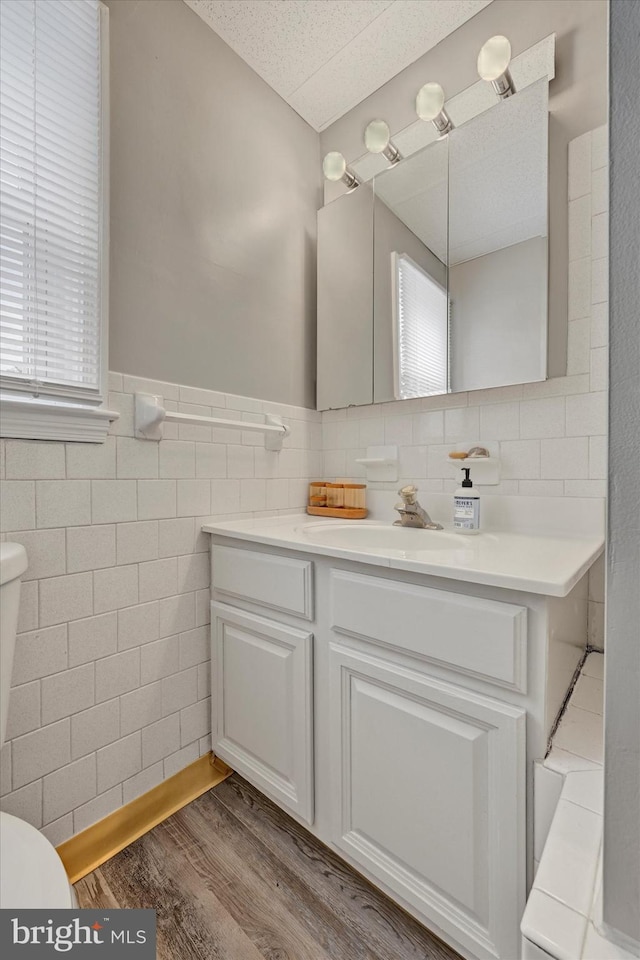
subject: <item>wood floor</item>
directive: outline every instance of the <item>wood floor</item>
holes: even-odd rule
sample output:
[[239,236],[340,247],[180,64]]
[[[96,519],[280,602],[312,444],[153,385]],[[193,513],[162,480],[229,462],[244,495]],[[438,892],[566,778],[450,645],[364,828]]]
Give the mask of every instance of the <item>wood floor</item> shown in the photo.
[[236,774],[168,819],[75,885],[81,907],[153,908],[157,910],[158,960],[459,960],[458,955],[414,921]]

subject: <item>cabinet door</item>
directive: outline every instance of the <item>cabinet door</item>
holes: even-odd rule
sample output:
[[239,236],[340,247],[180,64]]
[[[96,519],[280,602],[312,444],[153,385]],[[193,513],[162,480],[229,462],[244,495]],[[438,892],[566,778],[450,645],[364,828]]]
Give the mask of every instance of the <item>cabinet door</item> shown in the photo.
[[336,847],[409,907],[411,912],[477,957],[510,960],[519,955],[519,924],[525,901],[525,711],[393,664],[369,651],[330,645],[330,738],[334,778],[332,785],[332,839]]
[[312,634],[220,603],[212,603],[212,737],[214,753],[280,805],[310,824],[313,820],[313,755]]

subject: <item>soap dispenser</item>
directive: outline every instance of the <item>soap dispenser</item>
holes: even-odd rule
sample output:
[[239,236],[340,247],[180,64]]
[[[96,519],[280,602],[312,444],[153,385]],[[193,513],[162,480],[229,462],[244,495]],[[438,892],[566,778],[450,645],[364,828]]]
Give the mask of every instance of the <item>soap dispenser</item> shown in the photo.
[[453,523],[454,531],[466,535],[479,534],[480,518],[480,495],[474,491],[472,482],[470,478],[470,468],[461,468],[465,475],[461,487],[456,490],[454,496],[454,518]]

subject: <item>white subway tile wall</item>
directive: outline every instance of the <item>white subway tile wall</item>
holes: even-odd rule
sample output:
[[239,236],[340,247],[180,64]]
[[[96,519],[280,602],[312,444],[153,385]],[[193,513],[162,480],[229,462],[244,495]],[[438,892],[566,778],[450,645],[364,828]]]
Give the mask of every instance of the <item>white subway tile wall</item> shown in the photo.
[[[191,763],[210,748],[209,581],[209,537],[200,532],[204,519],[265,511],[297,512],[305,508],[308,480],[321,476],[321,416],[315,411],[111,373],[109,406],[122,413],[105,444],[0,441],[3,537],[25,544],[30,564],[22,584],[21,605],[6,744],[1,751],[2,807],[39,827],[57,845]],[[292,428],[281,453],[265,451],[261,436],[241,431],[167,425],[161,444],[133,438],[133,391],[160,393],[168,406],[208,416],[260,421],[266,412],[279,413]]]
[[[326,411],[322,415],[325,477],[364,479],[366,470],[354,460],[365,455],[366,447],[386,443],[399,445],[399,480],[396,484],[373,483],[372,488],[393,489],[412,481],[428,497],[429,492],[452,492],[458,483],[448,458],[449,451],[476,443],[498,445],[501,462],[501,482],[496,486],[478,487],[486,495],[606,497],[607,456],[608,250],[608,155],[606,126],[580,136],[569,144],[569,234],[568,353],[567,376],[538,383],[511,386],[452,395]],[[602,560],[590,575],[589,640],[594,646],[603,646]]]

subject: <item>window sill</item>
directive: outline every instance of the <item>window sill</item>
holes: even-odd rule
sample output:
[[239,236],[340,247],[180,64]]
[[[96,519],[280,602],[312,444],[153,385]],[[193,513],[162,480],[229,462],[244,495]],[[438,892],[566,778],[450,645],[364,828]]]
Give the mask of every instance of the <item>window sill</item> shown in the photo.
[[0,436],[7,438],[101,443],[105,442],[111,421],[119,419],[119,413],[106,408],[55,400],[3,394],[0,398]]

